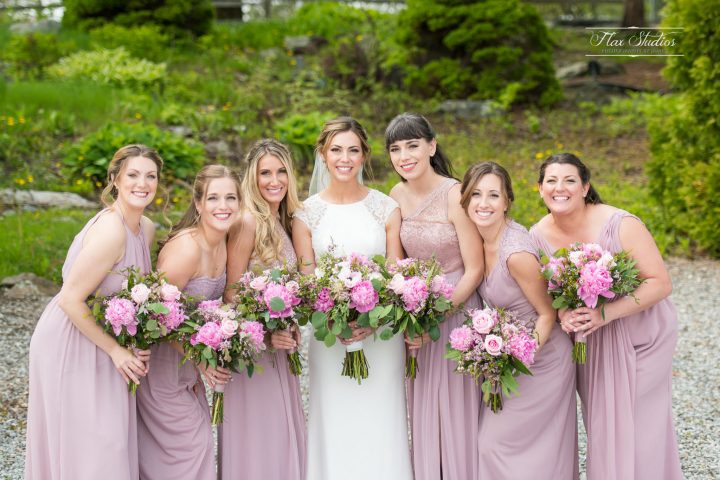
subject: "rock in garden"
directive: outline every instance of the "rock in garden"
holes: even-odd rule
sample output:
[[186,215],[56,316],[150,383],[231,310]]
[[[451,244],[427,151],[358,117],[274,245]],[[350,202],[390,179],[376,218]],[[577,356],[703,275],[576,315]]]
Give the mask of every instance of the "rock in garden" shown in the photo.
[[[29,272],[25,272],[17,275],[4,278],[0,281],[0,288],[7,288],[6,295],[17,286],[18,288],[14,294],[22,293],[24,287],[32,289],[33,286],[35,291],[47,296],[55,296],[61,288],[51,281]],[[32,285],[32,287],[27,287],[27,285]]]
[[304,35],[302,36],[291,36],[285,37],[283,43],[286,50],[291,52],[295,55],[316,53],[321,47],[328,43],[325,38],[318,36],[312,36]]
[[437,108],[435,112],[451,114],[461,118],[469,119],[470,118],[487,117],[499,113],[499,109],[496,102],[489,100],[482,101],[468,100],[445,100]]
[[75,193],[67,192],[57,192],[26,190],[0,189],[0,205],[9,206],[28,206],[48,208],[52,207],[61,208],[81,208],[94,209],[98,208],[98,204],[88,200]]
[[[577,62],[561,67],[556,70],[556,77],[561,80],[585,76],[590,74],[590,62],[586,61]],[[603,60],[599,61],[593,61],[599,68],[598,75],[612,75],[624,73],[624,68],[619,63]]]

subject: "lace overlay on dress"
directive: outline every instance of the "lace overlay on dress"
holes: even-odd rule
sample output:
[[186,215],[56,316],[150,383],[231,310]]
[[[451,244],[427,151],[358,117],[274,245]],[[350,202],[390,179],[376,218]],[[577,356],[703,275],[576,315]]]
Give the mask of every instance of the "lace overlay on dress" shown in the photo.
[[[461,270],[463,265],[457,234],[454,225],[448,220],[448,191],[459,182],[449,177],[434,191],[425,198],[415,212],[403,218],[400,234],[403,247],[408,256],[418,258],[428,258],[435,256],[442,266],[445,273]],[[432,238],[431,242],[426,240]]]
[[509,274],[509,270],[507,264],[507,260],[512,254],[520,252],[527,252],[539,259],[538,254],[526,229],[515,221],[511,220],[504,233],[500,246],[498,254],[498,266],[503,270]]
[[[365,198],[360,201],[367,209],[379,225],[385,225],[392,212],[400,206],[391,198],[371,188]],[[304,201],[304,205],[303,209],[296,211],[294,217],[306,224],[311,231],[316,230],[326,211],[329,205],[337,205],[328,202],[320,198],[319,194],[315,194]]]
[[303,208],[298,210],[294,213],[294,217],[306,224],[311,231],[316,229],[324,215],[328,204],[319,197],[319,193],[311,196],[303,202]]

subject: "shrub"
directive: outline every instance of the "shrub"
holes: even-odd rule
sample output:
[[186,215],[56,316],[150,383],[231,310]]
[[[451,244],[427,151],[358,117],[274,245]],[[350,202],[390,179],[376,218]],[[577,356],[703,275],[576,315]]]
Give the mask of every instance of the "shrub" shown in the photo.
[[143,124],[129,124],[117,122],[110,122],[98,130],[70,146],[66,151],[64,159],[64,171],[71,178],[81,180],[87,179],[100,190],[104,184],[108,165],[113,155],[120,147],[132,143],[141,143],[156,149],[164,160],[163,183],[169,185],[178,180],[191,183],[197,171],[204,164],[204,150],[201,144],[193,140],[184,139],[177,135],[160,129],[153,125]]
[[534,7],[518,0],[408,0],[406,9],[400,15],[400,40],[408,49],[406,70],[408,86],[418,94],[432,97],[496,99],[507,105],[518,103],[534,103],[542,106],[552,104],[561,98],[561,89],[555,77],[552,62],[552,46],[547,29]]
[[720,226],[720,198],[717,194],[720,190],[720,101],[720,40],[716,26],[720,23],[720,0],[711,0],[704,2],[692,2],[673,0],[668,3],[665,22],[667,26],[684,26],[684,32],[674,53],[685,55],[681,57],[670,57],[665,74],[680,93],[667,97],[650,100],[646,108],[653,157],[647,166],[652,196],[663,207],[668,225],[690,239],[692,246],[720,258],[720,238],[717,233]]
[[331,113],[323,113],[316,111],[305,114],[292,114],[277,122],[275,126],[275,134],[279,140],[289,147],[293,155],[298,172],[310,173],[314,163],[315,155],[314,151],[317,138],[325,122],[337,116]]
[[134,57],[148,59],[154,61],[159,61],[167,58],[167,47],[170,41],[170,36],[162,31],[159,26],[150,24],[128,27],[109,23],[89,31],[90,38],[94,45],[101,48],[112,49],[123,47]]
[[8,63],[7,73],[13,78],[27,80],[35,80],[43,78],[45,74],[45,69],[75,49],[74,42],[61,41],[57,35],[48,33],[31,33],[11,36],[6,50],[1,55]]
[[134,58],[122,47],[115,49],[103,49],[95,51],[83,51],[63,58],[55,65],[48,68],[48,74],[52,77],[62,80],[88,81],[113,86],[141,89],[162,85],[166,72],[166,65],[162,63],[154,63],[147,60]]
[[214,13],[211,0],[135,0],[131,2],[98,0],[65,0],[64,7],[63,25],[90,29],[109,23],[130,27],[147,24],[155,24],[160,26],[169,33],[175,36],[182,36],[188,33],[199,35],[204,34],[211,30]]

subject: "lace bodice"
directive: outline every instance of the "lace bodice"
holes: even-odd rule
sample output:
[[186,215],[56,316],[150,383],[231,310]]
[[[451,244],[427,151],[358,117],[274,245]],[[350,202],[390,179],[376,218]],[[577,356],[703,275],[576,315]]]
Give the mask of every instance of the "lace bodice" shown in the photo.
[[449,273],[463,270],[463,265],[457,233],[453,225],[448,218],[448,191],[459,182],[449,177],[437,188],[425,198],[415,212],[403,218],[400,233],[403,248],[408,256],[417,258],[426,259],[434,255],[442,266],[445,273]]
[[378,191],[370,189],[367,196],[360,201],[348,204],[333,204],[324,200],[317,194],[310,197],[304,202],[304,208],[296,213],[295,217],[307,225],[311,232],[314,255],[319,255],[327,251],[330,245],[336,245],[338,254],[343,255],[355,252],[364,254],[369,256],[379,254],[386,255],[386,236],[385,225],[393,211],[399,207],[394,200]]
[[527,230],[521,225],[511,220],[503,233],[498,250],[498,257],[494,268],[480,286],[480,292],[483,299],[493,308],[501,307],[514,312],[517,316],[519,321],[529,328],[533,328],[538,314],[532,304],[528,300],[520,287],[511,275],[506,262],[513,253],[526,252],[533,254],[537,258],[536,249]]

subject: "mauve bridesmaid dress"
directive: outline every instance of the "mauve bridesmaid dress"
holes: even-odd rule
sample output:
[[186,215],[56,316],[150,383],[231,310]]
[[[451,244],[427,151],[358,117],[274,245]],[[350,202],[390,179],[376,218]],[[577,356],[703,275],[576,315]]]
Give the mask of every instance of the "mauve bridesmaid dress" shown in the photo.
[[[30,342],[29,387],[25,478],[41,480],[59,479],[86,480],[133,480],[138,478],[138,459],[135,397],[129,394],[127,385],[116,369],[110,357],[77,329],[58,304],[59,294],[49,303],[39,320]],[[101,295],[110,295],[119,290],[125,278],[117,272],[129,267],[137,267],[145,274],[151,269],[150,253],[142,228],[137,236],[126,226],[126,245],[123,257],[97,287]],[[69,249],[62,271],[63,279],[67,276],[80,250],[87,231],[102,214],[118,214],[105,208],[90,220],[75,238]]]
[[[572,342],[556,322],[550,336],[530,367],[533,376],[521,375],[517,378],[519,385],[518,395],[503,398],[503,409],[496,414],[484,405],[481,412],[479,439],[479,479],[501,479],[569,480],[578,478],[576,399],[575,368],[571,360]],[[516,252],[527,252],[538,256],[526,228],[511,220],[503,232],[498,248],[497,262],[480,287],[481,296],[491,308],[503,308],[516,314],[519,321],[532,331],[538,314],[508,270],[507,259]]]
[[[671,480],[683,478],[680,465],[671,407],[672,359],[677,339],[678,328],[675,307],[668,297],[653,306],[639,313],[615,320],[587,337],[587,363],[577,366],[578,390],[582,403],[584,422],[588,435],[587,480]],[[620,224],[625,217],[638,218],[618,208],[606,223],[597,241],[604,248],[615,254],[622,249],[619,237]],[[550,254],[556,250],[534,228],[530,232],[537,247]]]
[[[142,381],[137,393],[139,462],[141,480],[159,480],[171,478],[175,480],[212,480],[216,478],[214,443],[210,421],[209,409],[205,395],[205,389],[196,366],[190,361],[180,365],[183,356],[168,344],[161,344],[152,348],[150,373]],[[198,300],[213,300],[222,297],[225,287],[226,277],[224,272],[217,278],[199,277],[191,279],[182,291]]]
[[[423,346],[418,351],[416,380],[407,380],[408,402],[412,432],[412,451],[415,480],[477,480],[477,436],[480,402],[480,391],[473,378],[455,373],[455,363],[444,358],[450,331],[463,323],[464,317],[461,313],[447,318],[440,326],[441,336],[439,340]],[[408,257],[427,259],[434,256],[442,266],[446,279],[455,285],[465,272],[455,227],[448,220],[448,191],[459,182],[449,178],[427,196],[415,212],[403,217],[400,234],[403,247]],[[479,296],[474,293],[465,302],[465,308],[477,308],[482,304]]]

